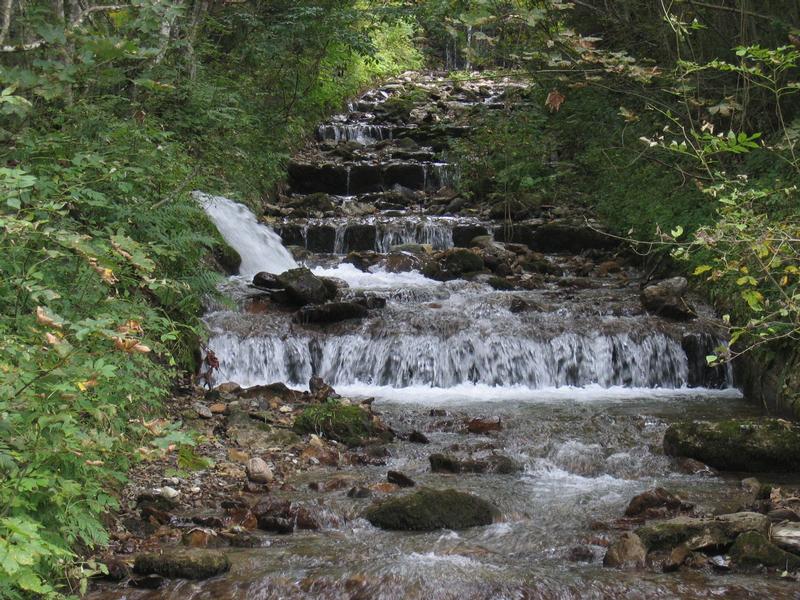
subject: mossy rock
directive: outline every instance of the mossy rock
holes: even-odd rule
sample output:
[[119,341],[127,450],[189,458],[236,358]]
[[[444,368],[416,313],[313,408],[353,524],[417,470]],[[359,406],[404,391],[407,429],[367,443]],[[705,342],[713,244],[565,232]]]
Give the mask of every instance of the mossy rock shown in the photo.
[[239,273],[242,259],[238,252],[232,247],[224,241],[220,241],[216,245],[213,253],[216,260],[225,272],[230,275],[235,275]]
[[751,531],[767,534],[770,526],[769,520],[765,515],[749,512],[743,512],[724,515],[713,518],[678,517],[665,521],[653,523],[637,529],[635,532],[649,551],[658,550],[669,550],[684,543],[689,550],[699,550],[708,548],[717,549],[729,547],[740,534]]
[[800,427],[780,419],[762,419],[758,420],[729,420],[718,422],[697,421],[674,424],[667,429],[664,439],[664,450],[669,455],[697,459],[717,469],[754,472],[792,472],[800,469]]
[[503,277],[493,276],[488,281],[489,285],[494,289],[500,291],[504,291],[511,290],[515,289],[515,285]]
[[389,530],[430,531],[443,528],[456,530],[492,524],[500,515],[499,510],[491,503],[476,496],[451,489],[436,490],[426,488],[409,495],[393,498],[371,506],[364,515],[374,526]]
[[763,566],[776,568],[784,570],[793,571],[800,568],[800,557],[783,550],[773,543],[762,533],[751,531],[739,535],[730,549],[729,554],[737,566],[745,569]]
[[323,404],[307,408],[296,418],[293,428],[296,433],[303,434],[314,433],[351,446],[363,445],[364,440],[378,433],[373,424],[371,415],[357,406],[345,405],[335,401],[329,401]]
[[196,580],[205,579],[227,572],[230,568],[230,561],[224,553],[218,551],[200,550],[180,550],[166,549],[163,554],[155,553],[140,554],[136,557],[133,570],[136,574],[145,575],[157,574],[164,577],[192,579]]

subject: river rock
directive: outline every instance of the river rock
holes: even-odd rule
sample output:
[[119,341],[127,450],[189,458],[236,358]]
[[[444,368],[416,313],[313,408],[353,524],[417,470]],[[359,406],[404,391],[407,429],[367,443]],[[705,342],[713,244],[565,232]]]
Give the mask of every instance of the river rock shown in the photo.
[[641,300],[645,309],[654,314],[673,319],[687,319],[694,318],[696,314],[685,298],[688,287],[688,283],[685,277],[674,277],[648,286],[642,291]]
[[322,404],[306,408],[296,419],[293,427],[296,433],[314,433],[339,442],[352,446],[362,445],[366,439],[377,435],[392,438],[391,432],[374,421],[371,415],[366,411],[357,406],[350,406],[331,401]]
[[695,421],[673,424],[667,429],[664,439],[664,450],[668,455],[687,457],[699,460],[717,469],[754,472],[765,471],[793,472],[800,469],[800,426],[778,419],[761,419],[757,420],[731,420],[716,422]]
[[158,575],[171,578],[180,578],[200,580],[209,578],[227,572],[230,568],[230,563],[227,556],[222,552],[210,550],[180,550],[179,549],[164,549],[164,553],[150,553],[138,555],[135,559],[133,571],[139,575]]
[[255,457],[248,460],[246,464],[246,471],[248,479],[256,483],[262,483],[262,484],[271,482],[274,478],[273,472],[267,463],[262,458]]
[[282,286],[278,279],[278,276],[274,274],[266,272],[258,272],[253,278],[252,284],[259,288],[270,290],[282,289]]
[[662,517],[671,512],[691,509],[692,505],[686,504],[677,496],[660,487],[646,491],[634,497],[630,502],[625,512],[625,517],[640,517],[651,518]]
[[626,532],[621,535],[619,539],[612,543],[608,548],[603,560],[603,566],[617,568],[639,568],[644,567],[647,553],[647,549],[636,533]]
[[731,545],[739,534],[749,531],[756,531],[766,535],[770,527],[770,522],[765,515],[749,512],[740,512],[709,518],[678,517],[666,521],[650,524],[636,530],[637,535],[649,550],[669,550],[683,543],[691,550],[698,550],[710,548],[723,548]]
[[417,484],[409,477],[401,472],[395,471],[388,471],[387,476],[387,482],[395,484],[402,488],[406,488],[413,487]]
[[330,287],[320,278],[314,275],[309,269],[302,267],[289,270],[279,275],[277,280],[285,291],[290,302],[300,305],[311,304],[321,304],[335,296],[335,293],[331,293]]
[[477,460],[469,459],[459,459],[451,455],[437,453],[429,456],[429,460],[432,472],[447,473],[484,473],[511,474],[521,472],[523,469],[522,465],[510,458],[502,455],[492,455],[484,459]]
[[414,429],[409,435],[408,440],[413,443],[426,444],[430,443],[428,437],[424,434]]
[[501,431],[503,428],[500,417],[488,417],[486,418],[474,418],[469,420],[466,425],[469,432],[477,434],[485,434],[491,432]]
[[790,571],[800,568],[800,556],[786,552],[768,539],[764,534],[754,531],[739,534],[730,550],[729,554],[734,563],[741,568],[756,568],[760,566],[772,567]]
[[360,319],[366,317],[368,313],[367,308],[356,302],[331,302],[321,305],[302,307],[293,317],[293,322],[300,324],[326,324],[353,319]]
[[408,495],[389,499],[372,506],[366,511],[365,516],[374,526],[390,530],[404,530],[429,531],[443,528],[456,530],[491,524],[500,516],[499,510],[489,502],[473,495],[451,489],[441,490],[424,489]]
[[794,522],[785,522],[780,524],[774,525],[771,531],[771,537],[772,541],[782,548],[800,555],[800,523]]

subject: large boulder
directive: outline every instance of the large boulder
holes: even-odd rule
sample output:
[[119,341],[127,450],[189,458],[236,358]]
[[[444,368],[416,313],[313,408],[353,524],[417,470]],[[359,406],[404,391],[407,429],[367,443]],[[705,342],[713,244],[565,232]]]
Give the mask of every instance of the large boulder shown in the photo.
[[293,322],[301,324],[323,324],[339,322],[344,320],[353,319],[360,319],[366,317],[368,312],[366,307],[356,302],[333,302],[320,305],[303,307],[293,316]]
[[297,305],[314,304],[320,304],[334,297],[335,293],[331,294],[331,286],[327,285],[322,279],[314,275],[309,269],[303,267],[289,270],[279,275],[276,282],[286,291],[286,295],[289,301]]
[[750,531],[755,531],[767,536],[770,526],[770,521],[765,515],[751,512],[740,512],[709,518],[678,517],[666,521],[654,523],[639,528],[635,532],[648,550],[670,550],[684,543],[689,550],[718,549],[729,547],[740,534]]
[[183,550],[170,548],[161,553],[148,553],[138,555],[135,559],[133,571],[138,575],[159,575],[164,577],[192,579],[198,580],[212,577],[227,572],[230,568],[230,563],[227,556],[223,552],[208,550]]
[[296,419],[293,426],[295,432],[301,434],[311,433],[321,435],[329,439],[344,443],[350,446],[362,445],[369,438],[378,436],[392,438],[391,432],[380,424],[372,415],[358,406],[342,404],[336,401],[328,401],[323,404],[312,406],[305,409]]
[[758,420],[729,420],[717,422],[696,421],[673,424],[667,429],[664,439],[664,450],[668,455],[693,458],[720,470],[746,471],[750,472],[767,471],[791,472],[800,469],[800,426],[778,419],[762,419]]
[[731,558],[739,568],[756,568],[763,566],[777,568],[783,570],[794,571],[800,568],[800,557],[796,555],[783,550],[769,540],[764,534],[754,531],[749,531],[738,536],[729,552]]
[[688,288],[688,283],[685,277],[674,277],[645,287],[641,295],[641,300],[644,308],[650,312],[660,316],[676,319],[690,319],[696,316],[694,311],[685,298]]
[[492,524],[500,515],[499,510],[489,502],[476,496],[451,489],[443,490],[423,489],[409,495],[393,498],[372,506],[366,512],[365,516],[374,526],[390,530],[402,530],[429,531],[443,528],[456,530]]

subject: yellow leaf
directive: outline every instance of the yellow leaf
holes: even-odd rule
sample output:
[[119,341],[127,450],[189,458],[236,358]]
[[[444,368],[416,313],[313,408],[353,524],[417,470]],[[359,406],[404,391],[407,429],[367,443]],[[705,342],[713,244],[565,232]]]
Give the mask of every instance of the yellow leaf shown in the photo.
[[36,318],[39,323],[45,326],[58,329],[62,329],[63,326],[58,317],[45,308],[37,305],[36,312]]

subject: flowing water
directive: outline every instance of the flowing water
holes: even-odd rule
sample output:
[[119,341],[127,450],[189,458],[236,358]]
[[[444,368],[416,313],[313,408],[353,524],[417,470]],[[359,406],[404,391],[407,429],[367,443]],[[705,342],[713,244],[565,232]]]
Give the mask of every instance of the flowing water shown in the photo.
[[[484,280],[437,282],[415,272],[362,271],[336,257],[308,259],[316,274],[346,281],[345,298],[360,294],[384,297],[388,304],[362,320],[321,328],[296,326],[285,312],[251,311],[247,281],[257,271],[281,272],[296,265],[273,231],[259,223],[247,209],[226,199],[198,196],[227,241],[243,255],[242,277],[233,278],[228,289],[240,306],[208,312],[209,345],[220,361],[216,382],[233,381],[245,386],[279,381],[302,390],[314,374],[322,377],[345,396],[376,398],[374,407],[401,436],[416,429],[431,440],[425,446],[398,440],[388,446],[387,465],[348,467],[346,474],[365,484],[385,480],[387,469],[401,470],[422,485],[468,490],[497,504],[503,515],[502,523],[455,532],[405,533],[381,531],[359,516],[370,501],[350,499],[344,490],[323,495],[328,528],[285,536],[264,535],[264,548],[231,549],[232,573],[204,582],[175,581],[159,591],[130,590],[114,597],[135,599],[298,598],[450,599],[733,598],[799,598],[797,584],[756,576],[722,575],[710,572],[634,573],[602,568],[605,543],[616,535],[613,526],[634,494],[661,484],[708,512],[735,510],[744,498],[735,476],[686,475],[661,451],[662,435],[669,422],[689,418],[719,418],[758,414],[733,386],[731,372],[709,369],[698,358],[719,343],[713,325],[670,322],[641,312],[638,281],[615,275],[588,280],[570,276],[565,256],[549,256],[578,287],[551,282],[532,291],[495,291]],[[428,455],[443,451],[482,457],[498,452],[522,462],[525,471],[514,475],[476,474],[446,475],[430,473]],[[442,219],[425,224],[399,218],[395,226],[386,218],[375,249],[383,252],[396,242],[451,247],[456,220]],[[320,140],[355,140],[363,144],[389,138],[388,127],[362,115],[349,115],[346,130],[341,120],[319,129]],[[477,416],[500,417],[504,430],[491,436],[465,435],[458,424]],[[304,484],[331,476],[321,469],[307,472],[294,486],[313,503],[323,499]],[[371,94],[360,101],[376,103],[390,94]],[[331,226],[344,227],[341,220],[331,217]],[[339,241],[334,253],[348,251]]]

